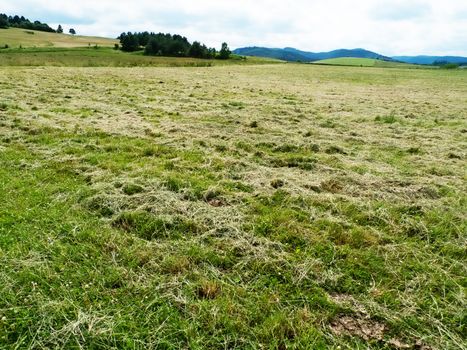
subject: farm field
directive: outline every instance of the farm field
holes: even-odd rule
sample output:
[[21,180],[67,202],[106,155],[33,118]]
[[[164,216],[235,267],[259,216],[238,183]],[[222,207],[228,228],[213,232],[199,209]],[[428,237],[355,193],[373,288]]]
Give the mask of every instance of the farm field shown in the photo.
[[348,57],[343,57],[339,58],[336,58],[317,61],[313,62],[313,64],[325,65],[348,66],[369,67],[392,68],[420,68],[420,66],[404,63],[386,61],[375,59],[366,58]]
[[34,67],[48,66],[59,67],[207,67],[225,65],[243,65],[267,64],[284,63],[278,60],[265,58],[249,57],[244,59],[236,55],[232,59],[228,60],[201,59],[186,57],[185,58],[173,57],[145,56],[142,52],[128,53],[108,48],[92,48],[52,48],[8,49],[0,50],[0,66],[18,66],[23,67],[27,66]]
[[466,227],[467,71],[322,66],[290,64],[230,65],[208,67],[0,67],[0,349],[62,349],[466,349]]
[[[221,65],[246,65],[284,63],[280,60],[253,57],[243,58],[235,55],[229,60],[210,60],[206,59],[150,56],[143,55],[143,51],[128,53],[112,48],[120,41],[113,39],[84,36],[75,36],[63,34],[51,33],[14,28],[0,30],[0,66],[24,66],[37,67],[43,66],[66,67],[198,67],[207,67]],[[3,47],[8,44],[7,50]]]
[[7,45],[11,48],[32,48],[49,47],[64,48],[85,47],[99,45],[97,46],[112,47],[119,42],[119,40],[106,38],[65,34],[52,33],[18,28],[11,28],[7,29],[0,29],[0,47]]

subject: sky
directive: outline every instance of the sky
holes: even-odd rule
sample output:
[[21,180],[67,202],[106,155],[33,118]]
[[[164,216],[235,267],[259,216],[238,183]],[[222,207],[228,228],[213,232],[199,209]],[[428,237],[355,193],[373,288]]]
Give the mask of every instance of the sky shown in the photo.
[[32,20],[39,20],[55,27],[60,24],[67,30],[72,26],[79,34],[115,37],[125,31],[142,31],[167,32],[184,35],[191,41],[198,40],[211,47],[219,48],[222,42],[227,42],[231,48],[250,46],[282,47],[293,47],[301,50],[319,52],[342,48],[363,48],[386,55],[458,55],[467,56],[467,0],[263,0],[134,0],[128,1],[116,0],[0,0],[0,13],[23,15]]

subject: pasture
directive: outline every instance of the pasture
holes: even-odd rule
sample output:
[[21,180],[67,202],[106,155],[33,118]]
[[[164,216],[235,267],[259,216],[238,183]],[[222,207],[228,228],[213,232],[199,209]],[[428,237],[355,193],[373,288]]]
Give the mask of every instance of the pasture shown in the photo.
[[282,63],[282,61],[272,59],[253,57],[244,58],[236,56],[229,60],[202,59],[185,57],[186,58],[173,57],[145,56],[142,52],[128,53],[108,48],[96,47],[89,48],[49,48],[12,49],[0,50],[0,66],[39,67],[49,66],[56,67],[207,67],[223,65],[245,65],[268,64]]
[[13,67],[5,64],[0,72],[0,348],[189,349],[465,349],[466,221],[467,71],[341,67],[289,64],[248,65],[232,64],[209,67],[46,67]]
[[7,45],[11,48],[37,48],[44,47],[53,48],[51,47],[60,48],[87,47],[98,45],[98,46],[111,47],[118,43],[118,40],[106,38],[65,34],[51,33],[47,32],[30,30],[21,28],[10,28],[6,29],[0,29],[0,47]]
[[[367,67],[392,68],[421,68],[421,66],[410,64],[398,62],[385,61],[377,59],[364,58],[348,57],[342,57],[340,58],[336,58],[317,61],[313,62],[313,64],[324,65],[346,66]],[[426,69],[432,67],[423,67]]]

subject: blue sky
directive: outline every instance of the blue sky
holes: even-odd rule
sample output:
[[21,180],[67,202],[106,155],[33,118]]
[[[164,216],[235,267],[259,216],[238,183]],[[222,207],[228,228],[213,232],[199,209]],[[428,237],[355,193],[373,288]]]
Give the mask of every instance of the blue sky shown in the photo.
[[292,47],[312,51],[325,51],[340,48],[354,48],[361,47],[387,55],[413,55],[418,54],[467,56],[467,0],[329,0],[325,1],[305,0],[180,0],[162,1],[140,0],[124,1],[112,0],[2,0],[0,11],[9,14],[18,14],[43,21],[55,26],[62,24],[65,28],[74,27],[79,34],[115,37],[123,31],[159,31],[183,34],[191,40],[199,40],[211,46],[219,47],[221,42],[227,41],[231,48],[254,45],[272,47]]

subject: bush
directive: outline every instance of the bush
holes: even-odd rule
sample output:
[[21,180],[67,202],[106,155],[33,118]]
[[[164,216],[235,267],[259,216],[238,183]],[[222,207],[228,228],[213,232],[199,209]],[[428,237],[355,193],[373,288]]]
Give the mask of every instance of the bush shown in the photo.
[[440,68],[445,69],[455,69],[459,68],[459,65],[457,64],[451,63],[447,63],[449,64],[445,64],[441,66],[440,67]]
[[227,44],[227,43],[224,42],[218,56],[218,59],[221,59],[226,60],[230,58],[231,52]]

